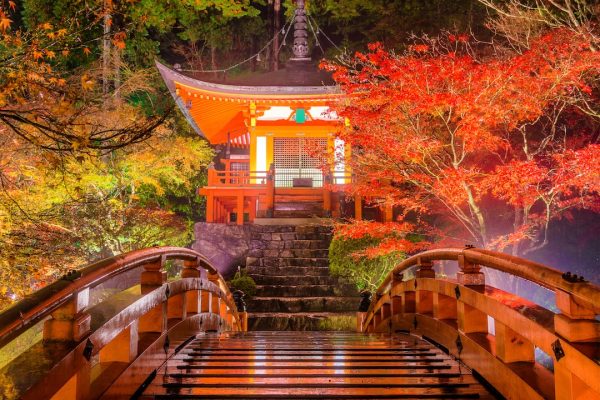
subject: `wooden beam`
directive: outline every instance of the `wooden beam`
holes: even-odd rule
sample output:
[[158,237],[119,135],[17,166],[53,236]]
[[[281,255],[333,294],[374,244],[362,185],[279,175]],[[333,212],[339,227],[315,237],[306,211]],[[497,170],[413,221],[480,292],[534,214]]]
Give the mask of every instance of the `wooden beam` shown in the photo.
[[206,223],[210,223],[214,222],[214,197],[212,193],[209,193],[206,197]]
[[362,221],[362,198],[360,195],[356,195],[354,196],[355,208],[355,219],[360,221],[361,219]]
[[244,223],[244,196],[245,195],[241,194],[237,196],[237,208],[236,206],[237,214],[237,225],[243,225]]

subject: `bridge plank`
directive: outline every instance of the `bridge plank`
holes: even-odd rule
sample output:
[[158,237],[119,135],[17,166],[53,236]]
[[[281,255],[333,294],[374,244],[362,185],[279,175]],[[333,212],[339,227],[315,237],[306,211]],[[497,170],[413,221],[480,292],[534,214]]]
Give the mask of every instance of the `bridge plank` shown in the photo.
[[279,398],[331,399],[436,398],[491,398],[481,384],[471,375],[470,371],[436,347],[420,339],[403,334],[389,335],[365,335],[352,333],[294,332],[251,332],[242,334],[209,334],[200,336],[167,362],[157,373],[157,377],[144,392],[144,398],[249,398],[256,399]]

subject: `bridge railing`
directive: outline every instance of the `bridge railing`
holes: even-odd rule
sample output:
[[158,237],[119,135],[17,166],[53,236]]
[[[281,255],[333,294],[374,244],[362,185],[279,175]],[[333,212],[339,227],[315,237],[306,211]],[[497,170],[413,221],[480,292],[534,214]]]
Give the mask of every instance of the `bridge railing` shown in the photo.
[[[461,249],[443,249],[426,251],[406,259],[392,271],[374,295],[368,310],[358,313],[358,330],[364,332],[412,332],[439,345],[475,371],[507,398],[600,399],[600,321],[596,318],[600,312],[600,287],[544,265],[501,253],[473,248]],[[485,284],[482,266],[525,279],[555,292],[558,314],[527,300]],[[456,279],[436,278],[434,262],[456,260],[459,267]],[[535,361],[536,347],[552,357],[552,368],[546,368]],[[415,279],[404,280],[404,271],[415,267]]]
[[[9,387],[15,398],[36,399],[52,398],[63,399],[83,399],[98,398],[107,391],[118,397],[126,392],[130,396],[143,382],[135,381],[143,374],[127,372],[143,369],[150,375],[164,360],[175,352],[178,343],[205,331],[245,331],[247,326],[247,315],[244,310],[239,310],[223,278],[205,257],[193,250],[173,247],[155,247],[131,252],[100,261],[78,271],[71,272],[58,281],[25,298],[0,314],[0,351],[4,350],[42,324],[42,340],[27,344],[25,349],[0,370],[0,382]],[[132,286],[114,293],[96,304],[90,302],[90,291],[110,281],[119,281],[132,273],[141,272]],[[180,279],[167,280],[166,266],[170,260],[182,264]]]

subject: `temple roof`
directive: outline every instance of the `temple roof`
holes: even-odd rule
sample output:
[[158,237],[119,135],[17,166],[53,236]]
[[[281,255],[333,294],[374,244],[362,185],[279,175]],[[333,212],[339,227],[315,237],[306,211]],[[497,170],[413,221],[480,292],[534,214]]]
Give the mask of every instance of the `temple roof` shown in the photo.
[[339,94],[339,88],[335,86],[333,80],[328,72],[318,69],[314,64],[307,62],[288,62],[286,68],[272,72],[229,78],[221,74],[217,75],[210,73],[196,74],[192,76],[176,71],[156,61],[157,67],[170,90],[174,92],[176,88],[174,82],[178,82],[184,85],[213,92],[232,95],[281,95],[285,96],[302,95]]
[[[316,85],[280,86],[274,85],[292,75],[303,77],[301,82],[308,83],[315,82],[319,75],[309,74],[294,74],[288,69],[266,74],[258,80],[265,83],[270,81],[270,85],[251,85],[255,81],[251,79],[244,85],[224,84],[193,78],[167,67],[156,61],[156,65],[173,97],[190,124],[197,133],[205,137],[213,144],[224,143],[229,135],[233,139],[246,134],[248,130],[247,119],[250,105],[254,104],[257,110],[277,106],[287,105],[291,107],[301,107],[324,106],[342,96],[338,86]],[[308,62],[303,66],[308,68]]]
[[[293,56],[287,63],[285,68],[272,72],[229,78],[224,74],[205,73],[191,76],[156,62],[157,67],[177,104],[193,128],[213,144],[222,143],[229,138],[243,141],[242,136],[246,135],[250,126],[256,127],[256,122],[262,113],[274,106],[287,106],[291,109],[327,106],[342,95],[339,87],[335,85],[330,73],[319,69],[312,61],[309,55],[307,20],[304,0],[297,0],[294,21],[294,35]],[[317,124],[331,124],[332,121],[302,121],[305,126]],[[276,120],[278,124],[290,124],[291,113],[286,119]],[[269,123],[264,120],[261,124]]]

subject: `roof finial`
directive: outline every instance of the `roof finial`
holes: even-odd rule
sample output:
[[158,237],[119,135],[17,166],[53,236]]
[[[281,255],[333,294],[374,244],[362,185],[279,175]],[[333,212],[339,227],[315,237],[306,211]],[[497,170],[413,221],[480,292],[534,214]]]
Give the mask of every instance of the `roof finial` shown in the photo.
[[305,0],[296,0],[296,5],[294,27],[294,37],[293,52],[294,56],[291,60],[310,60],[309,53],[308,39],[307,20],[305,9]]

